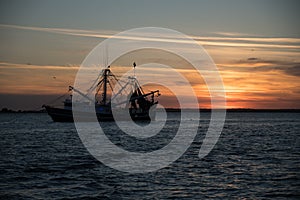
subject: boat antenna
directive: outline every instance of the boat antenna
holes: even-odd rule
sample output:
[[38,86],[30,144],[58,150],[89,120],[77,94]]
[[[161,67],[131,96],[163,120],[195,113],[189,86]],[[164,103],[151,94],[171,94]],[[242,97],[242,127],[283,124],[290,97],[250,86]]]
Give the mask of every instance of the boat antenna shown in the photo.
[[105,65],[104,68],[107,68],[108,66],[108,47],[106,43],[105,48],[105,56],[104,60],[105,64],[104,62]]
[[136,77],[135,74],[135,70],[136,64],[137,63],[133,62],[134,72],[134,78]]

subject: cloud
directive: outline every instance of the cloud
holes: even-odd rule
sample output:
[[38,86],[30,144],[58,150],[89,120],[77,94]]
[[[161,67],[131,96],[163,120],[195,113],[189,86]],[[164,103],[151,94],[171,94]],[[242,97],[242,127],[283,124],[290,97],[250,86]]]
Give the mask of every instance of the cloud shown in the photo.
[[249,61],[253,61],[254,59],[254,61],[259,59],[257,58],[252,57],[254,58],[250,58],[246,59]]
[[244,72],[250,72],[252,73],[259,72],[278,71],[283,72],[287,75],[298,76],[300,76],[300,62],[287,61],[279,60],[268,60],[262,59],[255,57],[251,57],[244,60],[242,60],[230,62],[226,64],[219,64],[219,68],[223,71],[227,71]]
[[[300,38],[290,38],[282,37],[284,38],[262,37],[240,37],[245,36],[244,34],[234,33],[229,34],[223,33],[226,37],[217,36],[211,37],[200,36],[190,35],[190,39],[191,38],[197,41],[202,45],[211,46],[239,47],[260,48],[271,48],[300,49]],[[0,28],[26,30],[46,32],[75,36],[85,37],[102,38],[104,39],[112,37],[114,34],[118,33],[117,31],[107,30],[88,30],[76,29],[54,28],[37,27],[1,24],[0,23]],[[115,38],[131,40],[138,40],[151,41],[164,42],[189,43],[190,41],[184,38],[177,38],[171,35],[166,36],[164,35],[160,38],[149,37],[143,33],[135,33],[134,35],[122,36],[114,36]]]
[[4,24],[0,24],[1,29],[2,28],[15,29],[26,30],[37,31],[54,33],[61,34],[77,36],[94,37],[108,38],[109,37],[112,35],[118,33],[115,31],[107,30],[95,31],[91,30],[75,29],[56,28],[37,27],[27,26],[12,25]]
[[4,70],[7,69],[29,69],[27,70],[36,69],[44,69],[63,70],[78,70],[79,68],[79,66],[77,65],[63,65],[65,66],[59,65],[34,65],[29,63],[25,64],[10,63],[4,62],[0,62],[0,69]]
[[300,64],[297,64],[297,65],[284,69],[284,72],[287,74],[295,76],[299,76],[300,78]]
[[212,32],[215,34],[223,36],[231,36],[232,38],[232,36],[236,37],[249,36],[254,36],[246,33],[231,32]]

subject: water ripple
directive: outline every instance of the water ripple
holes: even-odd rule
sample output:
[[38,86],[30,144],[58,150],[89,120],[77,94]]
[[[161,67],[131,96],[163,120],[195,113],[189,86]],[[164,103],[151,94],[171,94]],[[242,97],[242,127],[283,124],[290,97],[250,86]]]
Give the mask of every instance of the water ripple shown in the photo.
[[[225,198],[232,199],[299,199],[300,177],[300,144],[299,140],[300,128],[300,113],[228,113],[224,129],[219,141],[211,153],[206,157],[200,160],[197,155],[209,123],[209,114],[203,113],[196,138],[185,154],[169,166],[156,172],[144,174],[131,174],[119,172],[103,165],[92,157],[83,146],[72,123],[53,123],[46,114],[0,114],[0,123],[1,130],[0,139],[1,152],[0,163],[0,199],[7,199],[146,199],[201,199],[212,198],[221,199]],[[105,127],[108,137],[118,145],[132,151],[146,152],[155,150],[167,144],[174,135],[179,122],[173,112],[172,119],[161,134],[148,140],[136,140],[123,134],[109,135],[115,127],[110,124]]]

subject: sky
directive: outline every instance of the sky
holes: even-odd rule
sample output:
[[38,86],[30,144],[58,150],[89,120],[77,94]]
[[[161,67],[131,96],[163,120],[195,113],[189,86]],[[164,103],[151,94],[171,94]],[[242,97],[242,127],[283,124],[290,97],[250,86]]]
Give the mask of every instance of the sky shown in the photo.
[[[227,0],[223,1],[211,0],[189,0],[185,1],[169,0],[160,1],[156,0],[100,1],[43,1],[31,0],[25,1],[1,0],[0,8],[0,109],[4,107],[12,109],[40,109],[42,104],[46,104],[67,91],[68,85],[73,85],[75,77],[80,65],[91,50],[102,41],[119,32],[134,28],[145,27],[162,27],[176,30],[190,36],[196,41],[203,46],[216,64],[222,77],[226,94],[227,108],[300,109],[300,26],[299,1],[285,0]],[[210,97],[204,82],[184,70],[180,71],[193,80],[199,80],[194,86],[199,102],[199,107],[210,108]],[[172,102],[172,95],[168,91],[162,92],[161,100],[168,103],[170,107],[175,106]]]

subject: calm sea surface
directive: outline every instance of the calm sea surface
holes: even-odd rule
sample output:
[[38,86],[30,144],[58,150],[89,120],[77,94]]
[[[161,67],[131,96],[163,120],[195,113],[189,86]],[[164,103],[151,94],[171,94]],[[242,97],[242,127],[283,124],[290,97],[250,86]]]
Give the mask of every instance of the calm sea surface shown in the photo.
[[[203,113],[198,130],[198,134],[193,143],[183,156],[175,162],[167,167],[155,172],[143,174],[130,174],[114,170],[102,164],[91,156],[81,142],[73,123],[54,123],[47,114],[24,114],[20,113],[0,114],[0,199],[204,199],[208,198],[229,199],[288,199],[300,199],[300,113],[248,112],[237,112],[235,113],[228,113],[225,125],[219,141],[209,155],[203,159],[198,159],[198,153],[209,123],[209,113]],[[101,123],[111,141],[123,148],[131,151],[146,152],[158,149],[166,145],[174,136],[178,127],[180,113],[168,113],[169,120],[160,134],[148,140],[137,140],[117,131],[113,122]]]

